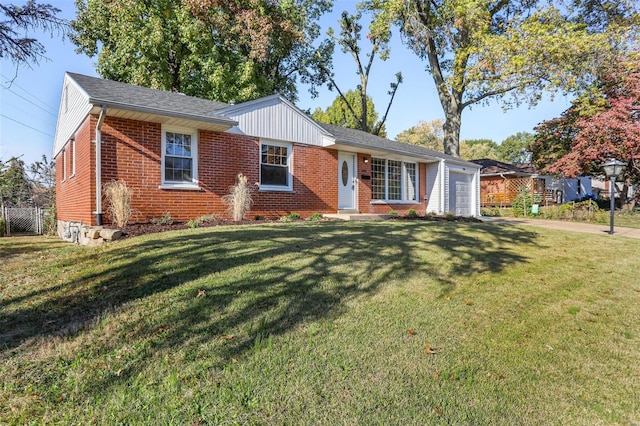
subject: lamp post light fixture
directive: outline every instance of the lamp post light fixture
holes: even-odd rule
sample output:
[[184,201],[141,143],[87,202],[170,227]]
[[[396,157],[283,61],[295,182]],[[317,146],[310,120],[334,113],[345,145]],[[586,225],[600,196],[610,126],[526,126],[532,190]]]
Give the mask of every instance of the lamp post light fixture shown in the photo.
[[622,173],[625,167],[625,163],[614,159],[611,159],[606,162],[602,166],[604,170],[605,174],[610,180],[610,227],[609,234],[612,235],[614,234],[614,216],[615,206],[614,191],[616,178]]

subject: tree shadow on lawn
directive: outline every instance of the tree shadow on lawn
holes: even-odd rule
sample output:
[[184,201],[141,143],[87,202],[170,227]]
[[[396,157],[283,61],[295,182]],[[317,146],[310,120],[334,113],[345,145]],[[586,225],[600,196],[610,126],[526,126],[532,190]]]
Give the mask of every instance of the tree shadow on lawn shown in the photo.
[[[339,316],[354,298],[374,295],[391,279],[424,277],[439,282],[442,295],[455,289],[457,277],[486,272],[499,272],[507,265],[526,262],[526,258],[515,251],[514,246],[535,244],[535,233],[515,227],[507,229],[488,224],[453,224],[414,222],[356,222],[344,223],[322,222],[313,224],[296,224],[218,228],[202,231],[161,234],[144,239],[115,244],[100,252],[102,266],[91,273],[57,286],[56,295],[41,302],[28,304],[29,295],[3,301],[4,308],[0,313],[0,354],[7,354],[29,338],[66,335],[71,337],[89,331],[107,311],[131,309],[135,302],[156,296],[157,305],[148,306],[148,321],[125,323],[130,339],[153,337],[157,349],[205,344],[222,336],[228,337],[215,355],[225,359],[238,358],[262,337],[281,335],[306,322]],[[143,362],[136,362],[107,381],[116,383],[124,380],[143,368]],[[94,256],[85,256],[78,268],[96,263]],[[24,305],[10,312],[5,308],[18,303]],[[105,343],[117,345],[123,342]]]

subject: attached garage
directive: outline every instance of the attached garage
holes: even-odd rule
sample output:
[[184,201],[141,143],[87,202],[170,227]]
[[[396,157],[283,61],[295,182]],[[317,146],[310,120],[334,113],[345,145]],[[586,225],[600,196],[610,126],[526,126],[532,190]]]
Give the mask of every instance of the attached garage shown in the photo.
[[450,204],[444,208],[446,212],[450,212],[458,216],[476,216],[479,209],[477,196],[478,186],[477,170],[472,168],[455,166],[447,163],[447,169],[448,185],[445,185],[445,189],[448,193],[445,198]]
[[450,157],[441,160],[440,162],[427,165],[427,190],[429,202],[427,206],[427,212],[442,214],[451,213],[457,216],[479,216],[480,212],[479,197],[479,168],[476,164]]

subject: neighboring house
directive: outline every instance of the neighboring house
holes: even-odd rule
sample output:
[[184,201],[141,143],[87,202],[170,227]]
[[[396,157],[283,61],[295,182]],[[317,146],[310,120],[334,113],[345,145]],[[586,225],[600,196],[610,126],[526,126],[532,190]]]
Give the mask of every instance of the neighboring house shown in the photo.
[[577,200],[591,194],[591,177],[564,178],[552,175],[540,175],[532,164],[525,164],[519,165],[506,163],[491,159],[480,159],[471,161],[481,166],[481,181],[480,190],[481,206],[511,206],[514,198],[518,196],[523,187],[531,193],[535,201],[544,205],[555,204],[561,204],[565,202]]
[[429,212],[479,216],[479,166],[432,150],[392,141],[359,131],[317,123],[282,97],[275,95],[236,105],[232,105],[66,72],[63,87],[53,152],[57,173],[57,204],[60,236],[67,232],[71,221],[89,225],[110,224],[102,191],[104,183],[122,179],[133,189],[134,222],[148,222],[168,212],[175,221],[187,221],[205,214],[225,214],[226,207],[222,200],[239,173],[245,174],[256,187],[251,215],[278,217],[293,211],[305,217],[315,213],[388,213],[393,210],[401,214],[413,209],[422,214]]
[[[593,178],[592,183],[592,189],[593,193],[599,197],[604,198],[609,198],[610,194],[610,180],[606,179],[598,178]],[[628,193],[627,195],[629,199],[634,199],[637,195],[638,192],[632,184],[628,189]],[[620,195],[618,189],[622,186],[622,182],[618,182],[614,187],[614,197],[619,197]]]

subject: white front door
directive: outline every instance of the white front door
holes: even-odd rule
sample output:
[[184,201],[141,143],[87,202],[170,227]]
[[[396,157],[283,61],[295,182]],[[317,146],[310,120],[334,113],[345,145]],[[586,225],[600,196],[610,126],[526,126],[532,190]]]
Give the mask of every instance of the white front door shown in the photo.
[[352,153],[339,152],[338,157],[338,209],[343,210],[356,209],[355,171],[356,161],[356,155]]

